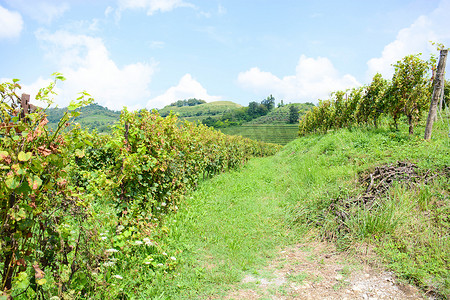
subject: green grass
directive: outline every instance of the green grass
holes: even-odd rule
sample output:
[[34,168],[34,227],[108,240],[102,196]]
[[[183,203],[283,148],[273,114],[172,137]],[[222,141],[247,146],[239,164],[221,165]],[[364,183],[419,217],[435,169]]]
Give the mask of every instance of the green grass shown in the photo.
[[386,129],[372,130],[356,129],[352,131],[342,130],[326,135],[314,135],[297,139],[286,146],[282,152],[270,158],[252,160],[241,170],[222,175],[200,184],[199,189],[186,199],[181,210],[168,220],[170,231],[164,242],[181,251],[179,264],[173,275],[163,277],[150,296],[158,295],[162,298],[203,298],[224,296],[230,288],[239,283],[246,273],[252,273],[270,261],[279,249],[295,242],[304,241],[304,237],[325,238],[336,243],[342,250],[357,251],[359,245],[371,244],[387,266],[401,278],[444,297],[450,296],[449,268],[450,250],[448,235],[450,228],[449,180],[441,176],[436,182],[421,185],[416,189],[407,189],[399,183],[370,211],[363,207],[354,207],[353,215],[341,230],[336,219],[329,209],[333,199],[353,196],[365,190],[358,181],[359,174],[382,164],[402,160],[415,162],[421,170],[438,170],[450,165],[450,144],[444,124],[437,124],[432,141],[423,141],[421,137],[423,128],[418,128],[416,136],[409,136],[404,128],[399,132]]
[[277,107],[272,110],[266,115],[253,120],[247,123],[252,125],[259,124],[288,124],[289,122],[290,106],[294,106],[298,107],[299,111],[299,118],[303,115],[308,111],[314,107],[312,103],[307,104],[305,103],[294,103],[292,104],[288,104],[281,107]]
[[[336,243],[338,249],[360,253],[363,245],[371,245],[387,267],[399,277],[444,298],[450,296],[450,242],[447,235],[450,230],[450,180],[443,175],[436,176],[436,181],[418,184],[416,188],[410,188],[398,183],[371,207],[355,205],[349,208],[350,216],[344,223],[340,222],[332,205],[336,200],[354,197],[367,189],[359,180],[360,176],[381,165],[402,160],[416,163],[420,171],[436,172],[450,166],[450,142],[447,125],[441,122],[435,125],[432,141],[422,140],[423,128],[417,128],[415,135],[409,136],[403,126],[400,131],[392,131],[386,128],[375,130],[358,129],[337,131],[324,135],[313,135],[299,138],[285,146],[281,152],[272,157],[252,160],[240,170],[226,173],[200,183],[197,189],[184,199],[177,214],[169,215],[155,237],[158,244],[154,251],[176,257],[171,270],[158,268],[148,269],[141,258],[134,259],[120,255],[122,280],[117,280],[118,285],[130,299],[203,299],[224,297],[239,284],[246,274],[256,274],[273,259],[278,252],[286,246],[311,239],[326,240]],[[288,279],[293,282],[302,282],[302,274]]]
[[282,125],[252,125],[234,126],[220,129],[223,133],[231,135],[241,135],[241,136],[260,141],[277,144],[284,145],[297,138],[298,134],[298,124],[286,124]]
[[271,159],[254,159],[241,170],[222,175],[202,184],[197,191],[187,198],[184,206],[171,221],[171,231],[166,241],[181,250],[183,259],[177,274],[173,279],[163,284],[161,293],[170,298],[205,298],[209,295],[217,295],[225,293],[230,286],[240,281],[243,277],[245,272],[250,272],[266,263],[268,259],[274,256],[280,248],[295,241],[296,232],[285,225],[284,194],[283,186],[275,184],[283,178],[273,178],[273,171],[276,166],[277,162]]
[[212,102],[206,103],[200,105],[179,107],[173,106],[167,106],[157,111],[163,116],[167,115],[171,112],[178,114],[181,119],[189,117],[196,119],[198,118],[202,119],[208,116],[212,116],[224,113],[226,111],[238,108],[242,106],[231,101],[216,101]]

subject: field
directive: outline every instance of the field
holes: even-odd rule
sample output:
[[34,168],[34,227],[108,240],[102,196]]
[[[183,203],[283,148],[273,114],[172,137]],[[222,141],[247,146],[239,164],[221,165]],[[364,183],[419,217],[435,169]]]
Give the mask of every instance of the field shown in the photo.
[[231,135],[238,135],[252,139],[265,142],[278,144],[285,145],[291,141],[297,138],[298,132],[298,124],[287,125],[289,124],[277,125],[265,125],[261,124],[259,125],[248,125],[231,127],[220,129],[223,133]]

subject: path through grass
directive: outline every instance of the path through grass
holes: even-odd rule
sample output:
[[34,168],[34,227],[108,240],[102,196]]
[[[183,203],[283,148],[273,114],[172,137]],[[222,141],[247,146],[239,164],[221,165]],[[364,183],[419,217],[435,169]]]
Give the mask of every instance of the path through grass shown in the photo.
[[280,248],[298,239],[298,232],[287,227],[285,221],[285,210],[283,206],[286,189],[280,183],[280,178],[284,176],[284,166],[273,159],[257,159],[253,160],[241,170],[223,174],[200,186],[198,190],[187,199],[185,205],[170,222],[171,231],[167,242],[176,246],[183,251],[181,265],[173,281],[162,288],[164,292],[163,297],[187,298],[204,297],[209,294],[216,295],[227,290],[227,285],[241,281],[244,273],[261,266],[270,258],[274,256]]
[[[183,252],[177,256],[178,268],[160,279],[160,284],[153,286],[151,295],[159,295],[161,299],[191,299],[222,298],[248,274],[252,274],[268,263],[280,250],[288,245],[304,241],[305,235],[314,234],[318,239],[325,238],[336,243],[340,249],[354,249],[370,243],[395,273],[426,290],[449,295],[448,273],[449,245],[446,235],[449,229],[448,217],[449,197],[448,180],[444,175],[440,181],[403,192],[400,185],[378,201],[374,211],[368,214],[365,207],[352,207],[354,214],[342,225],[332,208],[335,199],[347,199],[367,189],[359,181],[360,175],[380,165],[402,161],[415,162],[421,171],[439,172],[450,165],[449,141],[446,135],[425,143],[420,137],[387,130],[356,130],[352,132],[344,130],[324,136],[312,136],[300,139],[288,145],[274,157],[252,160],[240,170],[220,175],[199,185],[199,189],[186,199],[177,214],[167,219],[168,234],[164,242]],[[372,229],[367,227],[367,216],[383,220],[387,212],[402,217],[403,222],[395,222]],[[404,206],[395,199],[401,196]],[[410,225],[409,220],[415,220],[414,226]]]

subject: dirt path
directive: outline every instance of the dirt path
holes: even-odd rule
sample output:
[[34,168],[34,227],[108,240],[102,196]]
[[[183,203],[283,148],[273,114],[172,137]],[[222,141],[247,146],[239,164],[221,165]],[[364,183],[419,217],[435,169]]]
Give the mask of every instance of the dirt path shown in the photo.
[[398,283],[390,272],[373,268],[342,253],[336,252],[332,246],[324,243],[314,243],[310,244],[301,244],[287,248],[266,268],[253,274],[249,274],[244,278],[239,286],[226,297],[226,299],[432,299],[423,296],[415,287]]

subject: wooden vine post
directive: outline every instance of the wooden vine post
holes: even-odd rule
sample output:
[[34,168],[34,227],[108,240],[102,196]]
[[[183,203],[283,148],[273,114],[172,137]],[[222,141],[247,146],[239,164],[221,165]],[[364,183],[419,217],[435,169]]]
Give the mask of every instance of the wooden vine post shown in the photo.
[[19,116],[23,119],[28,113],[29,115],[30,109],[30,105],[29,100],[30,102],[30,95],[28,94],[22,94],[21,99],[21,109],[22,107],[21,116]]
[[441,98],[441,95],[444,91],[444,79],[445,69],[448,51],[448,49],[440,50],[440,56],[437,70],[433,85],[434,85],[433,90],[432,98],[431,100],[429,112],[426,124],[424,139],[428,140],[431,138],[432,128],[434,122],[436,118],[437,112],[437,108]]

